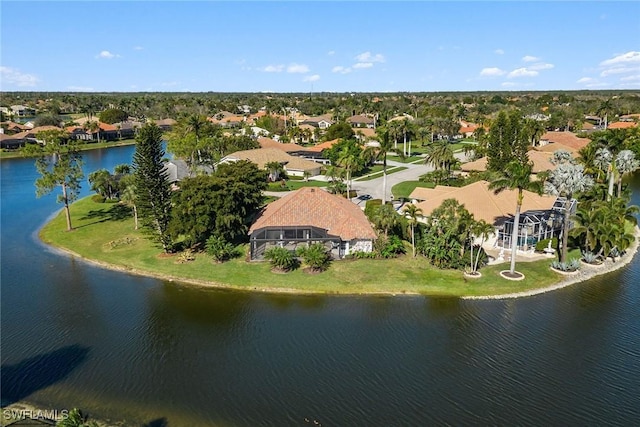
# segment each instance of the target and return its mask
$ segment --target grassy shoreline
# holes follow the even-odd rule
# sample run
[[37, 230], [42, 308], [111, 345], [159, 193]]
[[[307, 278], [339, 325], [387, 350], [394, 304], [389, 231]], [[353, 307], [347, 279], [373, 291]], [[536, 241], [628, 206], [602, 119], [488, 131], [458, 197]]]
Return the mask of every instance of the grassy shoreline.
[[435, 269], [422, 258], [406, 256], [388, 260], [349, 260], [333, 262], [328, 271], [315, 275], [305, 274], [301, 268], [286, 274], [273, 274], [267, 262], [249, 262], [242, 258], [219, 264], [215, 263], [206, 254], [197, 254], [195, 260], [180, 264], [178, 255], [164, 256], [142, 233], [133, 229], [133, 219], [127, 208], [117, 204], [98, 204], [88, 197], [75, 202], [71, 208], [74, 230], [70, 232], [65, 231], [64, 215], [60, 212], [40, 230], [40, 239], [66, 253], [105, 268], [187, 284], [220, 288], [275, 293], [359, 295], [417, 295], [467, 297], [489, 297], [535, 293], [561, 285], [567, 278], [549, 269], [549, 260], [518, 263], [517, 269], [527, 277], [519, 282], [502, 279], [498, 273], [507, 267], [503, 264], [483, 267], [481, 278], [466, 278], [461, 271]]

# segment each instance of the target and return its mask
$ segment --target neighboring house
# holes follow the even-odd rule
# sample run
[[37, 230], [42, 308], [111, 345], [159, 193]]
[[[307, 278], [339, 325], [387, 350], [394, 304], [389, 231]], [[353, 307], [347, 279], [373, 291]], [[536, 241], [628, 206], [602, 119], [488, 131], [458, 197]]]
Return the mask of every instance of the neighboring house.
[[[164, 118], [166, 119], [156, 120], [155, 123], [161, 130], [166, 131], [170, 131], [177, 123], [177, 121], [173, 119], [169, 118]], [[136, 124], [138, 129], [139, 128], [140, 128], [142, 124], [141, 123], [133, 122], [128, 122], [132, 124], [132, 127], [136, 128]], [[123, 122], [123, 126], [124, 124], [126, 122]]]
[[632, 121], [619, 121], [621, 122], [616, 122], [608, 124], [608, 129], [626, 129], [633, 128], [637, 127], [637, 123], [636, 123]]
[[260, 149], [238, 151], [230, 154], [221, 159], [220, 163], [228, 163], [243, 160], [247, 160], [253, 162], [261, 169], [265, 169], [268, 163], [277, 162], [281, 164], [288, 175], [302, 177], [306, 175], [311, 176], [320, 175], [321, 165], [315, 162], [307, 160], [294, 156], [290, 155], [283, 151], [275, 148], [262, 148]]
[[354, 128], [364, 128], [375, 129], [375, 119], [364, 115], [355, 115], [346, 119], [346, 122], [350, 124]]
[[336, 122], [332, 121], [329, 115], [323, 115], [321, 116], [313, 117], [309, 117], [303, 120], [300, 124], [307, 124], [323, 130], [328, 128]]
[[168, 176], [167, 181], [172, 185], [172, 189], [177, 189], [179, 185], [179, 182], [185, 178], [190, 176], [186, 162], [182, 160], [177, 159], [173, 159], [165, 163], [163, 170], [166, 171]]
[[474, 133], [479, 126], [477, 124], [460, 120], [460, 126], [459, 133], [464, 137], [472, 137]]
[[[252, 127], [249, 127], [250, 132], [250, 136], [258, 138], [259, 137], [265, 137], [269, 136], [270, 132], [266, 129], [260, 127], [254, 126], [250, 126]], [[242, 129], [242, 134], [245, 135], [246, 133], [246, 129]]]
[[9, 115], [13, 115], [19, 117], [30, 117], [35, 116], [36, 110], [32, 108], [22, 105], [13, 105], [9, 107], [0, 107], [0, 111], [5, 114]]
[[281, 143], [272, 139], [265, 137], [259, 137], [257, 140], [261, 148], [267, 149], [270, 148], [277, 149], [284, 152], [288, 153], [302, 151], [306, 149], [304, 147], [297, 144], [291, 143]]
[[[475, 220], [484, 220], [496, 227], [494, 246], [509, 249], [513, 227], [513, 216], [515, 212], [518, 191], [507, 189], [497, 194], [489, 188], [489, 181], [478, 181], [463, 187], [437, 186], [433, 189], [425, 188], [417, 188], [411, 193], [410, 197], [415, 205], [422, 210], [422, 216], [427, 217], [447, 199], [455, 199], [467, 209], [474, 216]], [[520, 238], [518, 246], [520, 250], [530, 250], [539, 241], [558, 234], [562, 227], [562, 202], [558, 203], [556, 196], [539, 195], [525, 190], [519, 227], [519, 234]]]
[[356, 128], [358, 129], [354, 129], [355, 138], [361, 142], [365, 142], [369, 140], [376, 140], [377, 138], [377, 134], [375, 129], [369, 128]]
[[9, 134], [0, 133], [0, 148], [5, 149], [15, 149], [25, 144], [24, 138], [21, 137], [17, 134], [7, 135]]
[[264, 259], [264, 252], [270, 248], [278, 246], [294, 251], [299, 247], [319, 242], [325, 245], [334, 259], [340, 259], [354, 251], [369, 252], [373, 251], [373, 242], [376, 238], [376, 234], [363, 211], [355, 204], [343, 197], [331, 194], [321, 188], [313, 187], [304, 187], [267, 205], [249, 229], [251, 257], [252, 261]]
[[551, 152], [555, 151], [559, 149], [564, 149], [571, 152], [576, 152], [587, 146], [590, 141], [588, 138], [583, 138], [577, 137], [574, 133], [566, 131], [550, 131], [545, 133], [540, 137], [539, 144], [536, 149], [549, 152], [549, 149], [545, 149], [541, 148], [553, 143], [556, 144]]
[[[537, 174], [546, 171], [553, 170], [556, 166], [551, 163], [550, 158], [552, 157], [552, 153], [545, 152], [543, 151], [529, 150], [527, 154], [530, 161], [533, 162], [533, 174]], [[465, 163], [461, 165], [461, 170], [463, 174], [471, 172], [483, 172], [487, 170], [488, 157], [483, 157], [471, 162]]]
[[625, 122], [632, 122], [640, 120], [640, 114], [636, 114], [638, 113], [634, 114], [629, 114], [620, 116], [620, 121]]

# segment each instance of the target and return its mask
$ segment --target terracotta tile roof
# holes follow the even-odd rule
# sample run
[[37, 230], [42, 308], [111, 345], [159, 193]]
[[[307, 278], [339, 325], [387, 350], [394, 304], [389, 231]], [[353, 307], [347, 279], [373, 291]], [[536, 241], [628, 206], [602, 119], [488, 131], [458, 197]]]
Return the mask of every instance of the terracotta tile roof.
[[292, 143], [284, 144], [286, 143], [281, 143], [272, 139], [264, 137], [259, 137], [258, 142], [261, 148], [271, 148], [280, 150], [286, 152], [298, 151], [305, 150], [305, 147]]
[[579, 150], [585, 147], [591, 141], [587, 138], [581, 138], [577, 137], [574, 133], [569, 132], [557, 131], [552, 131], [544, 133], [540, 138], [541, 141], [545, 141], [557, 143], [565, 146], [572, 149], [566, 151], [572, 151]]
[[157, 120], [155, 121], [156, 125], [161, 126], [173, 126], [177, 124], [177, 121], [171, 118], [167, 118], [165, 119]]
[[634, 122], [616, 122], [608, 125], [607, 129], [625, 129], [637, 127], [637, 124]]
[[376, 234], [363, 211], [357, 205], [342, 197], [333, 195], [322, 189], [314, 187], [304, 187], [269, 204], [250, 228], [249, 233], [264, 227], [276, 226], [312, 226], [327, 230], [330, 235], [339, 236], [342, 240], [363, 239], [376, 239]]
[[[450, 187], [450, 191], [446, 191], [446, 186], [435, 187], [429, 197], [429, 189], [422, 189], [421, 196], [426, 197], [425, 201], [417, 203], [416, 206], [422, 209], [423, 215], [427, 216], [445, 200], [452, 198], [463, 204], [468, 211], [473, 214], [476, 220], [483, 219], [491, 224], [495, 224], [514, 216], [517, 198], [517, 190], [506, 190], [496, 195], [493, 190], [489, 190], [489, 183], [485, 181], [479, 181], [460, 188]], [[523, 205], [521, 211], [525, 212], [531, 210], [547, 210], [551, 208], [556, 200], [556, 196], [540, 196], [532, 192], [524, 191]]]
[[[530, 150], [527, 153], [530, 161], [533, 161], [533, 168], [532, 172], [536, 174], [541, 172], [555, 169], [555, 165], [551, 163], [550, 159], [553, 152]], [[466, 163], [461, 165], [461, 170], [466, 172], [477, 171], [486, 171], [488, 160], [486, 156], [475, 161]], [[551, 145], [555, 146], [555, 144], [549, 144], [543, 148]], [[556, 147], [557, 150], [562, 148]]]
[[306, 151], [320, 152], [324, 150], [324, 149], [328, 149], [330, 148], [340, 140], [339, 138], [332, 140], [321, 143], [316, 145], [312, 147], [308, 147]]
[[321, 165], [315, 162], [292, 156], [279, 149], [271, 148], [263, 148], [258, 149], [239, 151], [230, 154], [225, 158], [239, 160], [248, 160], [258, 165], [259, 168], [265, 168], [266, 164], [272, 162], [278, 162], [283, 163], [286, 170], [307, 171], [311, 171], [319, 169]]
[[117, 129], [117, 127], [115, 125], [99, 122], [99, 126], [102, 132], [103, 131], [116, 131]]
[[640, 113], [636, 113], [634, 114], [629, 114], [620, 116], [620, 119], [629, 119], [640, 118]]
[[564, 150], [570, 152], [574, 157], [578, 156], [579, 149], [571, 147], [558, 143], [549, 143], [542, 146], [535, 147], [534, 150], [551, 154], [559, 150]]
[[374, 119], [373, 118], [362, 115], [355, 115], [346, 119], [347, 124], [348, 123], [357, 123], [368, 124], [372, 124], [374, 123]]
[[375, 129], [367, 128], [355, 128], [354, 130], [353, 128], [355, 135], [361, 134], [366, 138], [373, 138], [377, 136], [376, 131]]

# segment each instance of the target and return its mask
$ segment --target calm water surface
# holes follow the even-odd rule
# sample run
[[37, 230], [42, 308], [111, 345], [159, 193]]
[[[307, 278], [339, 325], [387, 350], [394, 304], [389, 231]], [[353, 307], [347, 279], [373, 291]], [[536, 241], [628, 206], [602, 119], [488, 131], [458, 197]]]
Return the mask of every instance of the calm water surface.
[[[54, 195], [35, 199], [33, 159], [2, 160], [1, 165], [1, 310], [2, 404], [30, 400], [46, 408], [80, 407], [93, 415], [135, 426], [260, 426], [313, 425], [314, 419], [324, 426], [495, 425], [640, 425], [640, 258], [619, 271], [570, 288], [525, 299], [500, 301], [464, 301], [456, 299], [409, 297], [364, 297], [282, 296], [208, 290], [102, 270], [51, 251], [37, 241], [37, 230], [58, 208]], [[87, 171], [131, 161], [133, 146], [84, 153]], [[633, 179], [634, 203], [640, 205], [640, 175]]]

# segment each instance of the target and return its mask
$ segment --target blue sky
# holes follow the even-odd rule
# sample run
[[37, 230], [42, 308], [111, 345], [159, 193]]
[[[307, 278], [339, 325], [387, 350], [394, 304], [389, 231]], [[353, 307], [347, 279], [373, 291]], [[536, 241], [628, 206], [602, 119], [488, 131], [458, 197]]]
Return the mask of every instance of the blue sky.
[[355, 1], [223, 2], [209, 1], [187, 2], [150, 1], [138, 2], [32, 1], [1, 1], [0, 91], [112, 91], [317, 92], [460, 91], [524, 90], [640, 89], [640, 2], [503, 2], [419, 1], [407, 2]]

